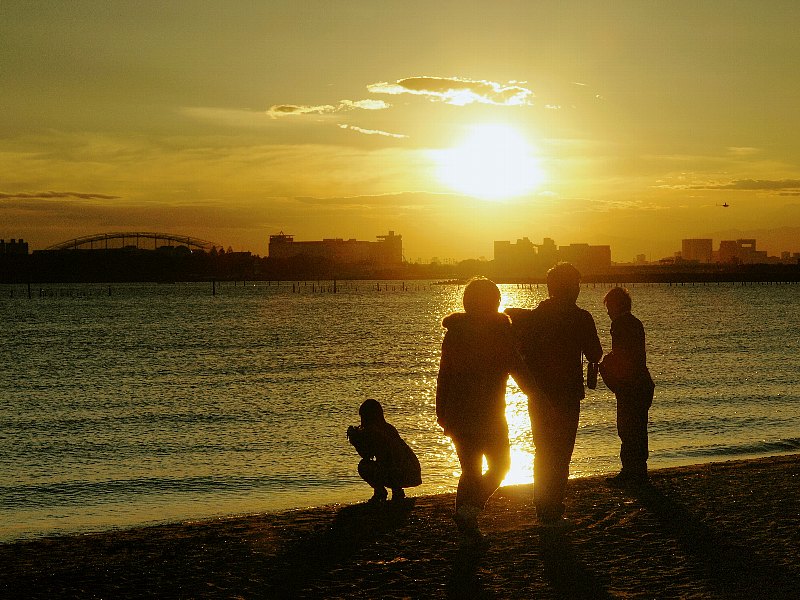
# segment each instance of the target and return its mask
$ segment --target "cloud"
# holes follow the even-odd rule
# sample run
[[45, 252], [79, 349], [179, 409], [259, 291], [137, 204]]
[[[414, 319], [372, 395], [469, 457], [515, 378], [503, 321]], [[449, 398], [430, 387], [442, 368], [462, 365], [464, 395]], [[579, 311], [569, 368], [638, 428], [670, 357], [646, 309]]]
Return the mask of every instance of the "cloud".
[[304, 105], [285, 104], [273, 105], [266, 111], [269, 116], [273, 118], [278, 118], [295, 115], [314, 114], [328, 114], [358, 109], [365, 110], [383, 110], [389, 108], [391, 105], [381, 100], [367, 99], [355, 101], [345, 99], [340, 101], [337, 105], [318, 105], [314, 106]]
[[89, 193], [45, 191], [47, 192], [31, 192], [9, 193], [0, 193], [0, 199], [56, 199], [73, 198], [87, 200], [97, 199], [108, 200], [117, 199], [121, 197], [112, 195]]
[[766, 191], [786, 191], [793, 192], [800, 191], [800, 179], [766, 180], [760, 180], [745, 179], [741, 180], [737, 180], [724, 184], [707, 184], [690, 186], [690, 189], [725, 190]]
[[357, 206], [392, 206], [396, 207], [423, 206], [434, 206], [439, 205], [449, 200], [463, 200], [462, 196], [455, 194], [447, 194], [428, 192], [401, 192], [395, 193], [334, 197], [325, 197], [305, 196], [293, 198], [298, 202], [305, 204], [346, 207]]
[[359, 100], [360, 101], [342, 100], [340, 101], [339, 110], [342, 110], [350, 108], [356, 108], [366, 110], [381, 110], [389, 108], [389, 104], [382, 100], [369, 99]]
[[392, 133], [379, 130], [370, 129], [366, 129], [352, 125], [344, 124], [338, 124], [339, 128], [355, 131], [363, 134], [370, 135], [376, 135], [400, 139], [409, 137], [407, 135], [399, 134]]
[[281, 104], [272, 106], [267, 110], [267, 114], [273, 118], [277, 118], [285, 116], [309, 114], [322, 114], [336, 112], [336, 107], [329, 105], [308, 106], [306, 105]]
[[371, 93], [396, 95], [403, 94], [422, 95], [433, 101], [439, 101], [458, 106], [476, 103], [511, 106], [531, 104], [531, 98], [535, 95], [531, 90], [511, 82], [508, 85], [490, 81], [461, 78], [450, 78], [419, 76], [401, 79], [394, 83], [384, 82], [371, 84], [366, 87]]
[[753, 147], [728, 147], [727, 149], [730, 154], [736, 156], [751, 156], [760, 153], [761, 149]]

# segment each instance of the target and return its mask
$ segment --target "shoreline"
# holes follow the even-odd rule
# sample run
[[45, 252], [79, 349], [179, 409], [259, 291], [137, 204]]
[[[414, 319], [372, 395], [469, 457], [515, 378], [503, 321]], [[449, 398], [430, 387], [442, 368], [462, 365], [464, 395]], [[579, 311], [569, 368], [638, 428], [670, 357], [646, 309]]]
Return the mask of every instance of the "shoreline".
[[479, 522], [491, 545], [483, 554], [459, 545], [451, 518], [454, 493], [417, 497], [411, 510], [351, 504], [158, 525], [85, 534], [39, 538], [0, 544], [0, 598], [76, 597], [87, 598], [181, 597], [354, 598], [529, 598], [772, 598], [793, 597], [800, 585], [800, 453], [651, 470], [651, 486], [638, 489], [610, 488], [602, 475], [570, 480], [567, 495], [567, 515], [576, 527], [566, 535], [543, 530], [536, 524], [530, 484], [503, 488], [493, 496]]

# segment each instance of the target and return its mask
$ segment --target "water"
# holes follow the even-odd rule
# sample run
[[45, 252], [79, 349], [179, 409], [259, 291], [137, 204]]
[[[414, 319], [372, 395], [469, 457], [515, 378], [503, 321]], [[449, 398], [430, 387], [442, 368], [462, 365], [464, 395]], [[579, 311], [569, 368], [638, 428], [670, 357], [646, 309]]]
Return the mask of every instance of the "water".
[[[214, 296], [209, 284], [127, 285], [103, 286], [48, 286], [28, 300], [25, 286], [0, 286], [0, 542], [35, 536], [364, 500], [371, 492], [356, 474], [357, 455], [344, 439], [346, 426], [356, 422], [360, 401], [371, 396], [383, 402], [387, 415], [422, 458], [424, 484], [411, 494], [454, 491], [459, 465], [449, 440], [441, 435], [434, 416], [435, 382], [442, 336], [441, 317], [460, 307], [461, 287], [423, 282], [339, 282], [336, 295], [316, 284], [218, 284]], [[648, 336], [649, 364], [658, 386], [651, 414], [651, 467], [658, 467], [800, 450], [800, 324], [800, 285], [635, 286], [633, 311], [644, 322]], [[618, 466], [613, 396], [601, 385], [585, 399], [572, 468], [573, 477], [614, 471]], [[512, 382], [507, 395], [513, 462], [507, 483], [531, 482], [532, 445], [525, 398]], [[610, 347], [609, 324], [601, 302], [607, 288], [584, 286], [578, 303], [594, 313], [604, 347]], [[504, 305], [534, 307], [545, 295], [544, 287], [502, 286]]]

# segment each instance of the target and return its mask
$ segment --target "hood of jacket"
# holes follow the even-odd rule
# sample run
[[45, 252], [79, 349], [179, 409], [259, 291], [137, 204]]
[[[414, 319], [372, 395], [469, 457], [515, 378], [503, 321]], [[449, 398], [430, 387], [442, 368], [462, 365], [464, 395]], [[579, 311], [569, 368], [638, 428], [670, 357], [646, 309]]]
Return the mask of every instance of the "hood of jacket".
[[510, 325], [510, 318], [506, 314], [497, 312], [475, 313], [456, 312], [449, 315], [443, 319], [442, 324], [444, 328], [454, 332], [464, 328], [487, 327], [504, 327]]

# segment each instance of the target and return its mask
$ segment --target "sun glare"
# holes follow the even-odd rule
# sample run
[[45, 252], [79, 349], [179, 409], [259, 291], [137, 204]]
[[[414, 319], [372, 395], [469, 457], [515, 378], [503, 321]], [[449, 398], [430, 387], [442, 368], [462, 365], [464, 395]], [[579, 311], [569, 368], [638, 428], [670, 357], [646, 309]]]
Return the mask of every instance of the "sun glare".
[[532, 148], [523, 135], [508, 125], [474, 125], [459, 146], [436, 152], [437, 175], [441, 182], [454, 190], [471, 196], [489, 200], [503, 200], [524, 194], [533, 190], [544, 180], [544, 175]]

